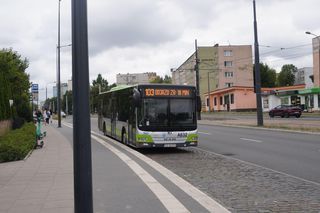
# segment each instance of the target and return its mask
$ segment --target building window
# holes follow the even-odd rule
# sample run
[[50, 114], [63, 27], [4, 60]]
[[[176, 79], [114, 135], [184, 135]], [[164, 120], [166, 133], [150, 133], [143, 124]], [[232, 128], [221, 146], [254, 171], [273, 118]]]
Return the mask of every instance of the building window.
[[232, 72], [228, 71], [230, 72], [225, 72], [225, 77], [228, 78], [232, 78], [233, 76], [233, 72]]
[[223, 105], [223, 99], [221, 95], [220, 100], [220, 105]]
[[209, 98], [207, 98], [207, 105], [209, 108]]
[[224, 66], [227, 67], [232, 67], [232, 61], [224, 61]]
[[[217, 99], [218, 98], [214, 97], [214, 106], [218, 105], [217, 104]], [[319, 94], [319, 96], [320, 96], [320, 95]]]
[[231, 101], [230, 99], [232, 105], [233, 103], [234, 105], [234, 94], [231, 94], [230, 97]]
[[232, 56], [232, 50], [224, 50], [224, 56]]
[[225, 83], [225, 87], [232, 87], [233, 85], [233, 83]]

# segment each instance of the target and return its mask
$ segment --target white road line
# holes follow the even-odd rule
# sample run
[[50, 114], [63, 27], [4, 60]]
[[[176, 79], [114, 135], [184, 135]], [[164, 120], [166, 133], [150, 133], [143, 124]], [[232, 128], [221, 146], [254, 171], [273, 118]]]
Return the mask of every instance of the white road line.
[[219, 156], [223, 158], [226, 158], [234, 160], [241, 162], [245, 164], [247, 164], [261, 168], [274, 172], [280, 174], [302, 181], [312, 184], [316, 184], [314, 185], [320, 186], [320, 183], [304, 179], [304, 178], [297, 177], [293, 175], [288, 174], [284, 172], [279, 171], [266, 167], [253, 163], [238, 159], [233, 157], [227, 156], [217, 153], [203, 149], [198, 147], [194, 147], [194, 149], [198, 149], [205, 152], [214, 154], [215, 155]]
[[245, 138], [240, 138], [241, 140], [253, 142], [262, 143], [262, 141], [260, 140], [251, 139]]
[[[123, 162], [127, 164], [131, 170], [135, 172], [135, 173], [149, 188], [158, 198], [169, 212], [174, 212], [172, 213], [178, 212], [185, 213], [189, 212], [184, 205], [179, 202], [176, 197], [175, 197], [163, 186], [137, 163], [125, 154], [118, 149], [99, 138], [95, 136], [91, 135], [92, 138], [107, 148], [120, 158]], [[74, 128], [72, 126], [65, 124], [64, 125], [70, 128]]]
[[[195, 200], [202, 206], [210, 212], [229, 213], [227, 209], [210, 197], [174, 173], [153, 160], [134, 150], [110, 138], [106, 138], [109, 139], [107, 140], [127, 151], [146, 163], [147, 164], [164, 176], [178, 187], [192, 198]], [[90, 131], [94, 134], [101, 137], [102, 135], [93, 131]]]
[[211, 133], [202, 132], [198, 131], [199, 134], [211, 135]]

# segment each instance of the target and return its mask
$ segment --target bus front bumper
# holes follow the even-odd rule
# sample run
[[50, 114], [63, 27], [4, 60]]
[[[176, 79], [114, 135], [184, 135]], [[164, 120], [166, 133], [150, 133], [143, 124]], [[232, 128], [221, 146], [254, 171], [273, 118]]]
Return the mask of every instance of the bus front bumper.
[[198, 143], [197, 142], [193, 142], [177, 143], [153, 143], [147, 142], [149, 143], [141, 142], [137, 142], [136, 145], [137, 148], [151, 148], [156, 147], [169, 148], [180, 147], [184, 147], [197, 146]]

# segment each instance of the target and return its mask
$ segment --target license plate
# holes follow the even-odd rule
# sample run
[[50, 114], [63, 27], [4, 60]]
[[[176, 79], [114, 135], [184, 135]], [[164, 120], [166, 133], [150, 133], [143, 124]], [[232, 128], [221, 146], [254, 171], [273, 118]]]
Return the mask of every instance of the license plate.
[[164, 144], [164, 147], [176, 147], [176, 144]]

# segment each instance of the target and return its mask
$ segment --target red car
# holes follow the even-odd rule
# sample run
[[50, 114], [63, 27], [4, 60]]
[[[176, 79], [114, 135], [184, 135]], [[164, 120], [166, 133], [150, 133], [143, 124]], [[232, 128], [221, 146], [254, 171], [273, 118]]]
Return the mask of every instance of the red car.
[[300, 117], [302, 113], [302, 109], [298, 106], [282, 105], [280, 105], [276, 107], [269, 111], [269, 116], [272, 117], [276, 116], [287, 117], [294, 116], [298, 118]]

